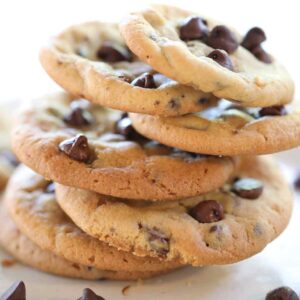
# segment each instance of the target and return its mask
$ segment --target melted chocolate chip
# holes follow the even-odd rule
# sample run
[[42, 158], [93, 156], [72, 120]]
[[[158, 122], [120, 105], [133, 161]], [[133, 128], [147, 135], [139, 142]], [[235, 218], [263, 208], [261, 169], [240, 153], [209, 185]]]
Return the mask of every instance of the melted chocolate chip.
[[264, 31], [260, 28], [258, 27], [254, 27], [247, 32], [241, 44], [244, 47], [249, 50], [251, 50], [259, 45], [266, 40], [266, 36]]
[[169, 244], [170, 240], [168, 236], [157, 228], [156, 227], [150, 228], [139, 223], [138, 225], [139, 229], [143, 231], [147, 235], [147, 239], [152, 250], [156, 252], [161, 256], [165, 256], [169, 251]]
[[180, 39], [185, 41], [190, 40], [197, 40], [206, 39], [206, 38], [208, 34], [208, 30], [206, 21], [199, 17], [188, 17], [184, 22], [182, 26], [180, 27], [179, 31]]
[[26, 290], [25, 285], [23, 281], [17, 281], [19, 282], [15, 282], [8, 290], [7, 289], [1, 297], [0, 295], [0, 300], [26, 300]]
[[88, 140], [85, 135], [80, 134], [75, 137], [61, 142], [59, 145], [59, 149], [72, 159], [82, 162], [87, 162], [90, 160], [91, 156], [91, 151], [88, 144]]
[[44, 191], [46, 192], [44, 193], [54, 194], [55, 192], [55, 183], [53, 182], [49, 182]]
[[104, 298], [94, 293], [91, 289], [87, 288], [83, 290], [83, 295], [79, 298], [76, 300], [105, 300]]
[[145, 73], [134, 79], [131, 83], [132, 85], [137, 86], [142, 88], [151, 89], [155, 89], [156, 87], [156, 83], [155, 83], [153, 75], [149, 73]]
[[141, 135], [136, 131], [132, 125], [131, 119], [127, 117], [121, 117], [121, 119], [116, 123], [115, 128], [115, 133], [123, 135], [126, 139], [137, 141], [144, 140], [146, 140], [146, 138]]
[[130, 61], [132, 60], [132, 56], [128, 49], [122, 46], [116, 44], [109, 41], [104, 41], [97, 53], [97, 57], [102, 60], [112, 63], [122, 61]]
[[12, 151], [8, 150], [5, 150], [1, 151], [0, 155], [6, 159], [12, 166], [17, 167], [20, 163], [17, 158]]
[[280, 287], [271, 291], [267, 294], [265, 299], [268, 300], [299, 300], [299, 296], [297, 295], [295, 291], [288, 287], [284, 286], [282, 287]]
[[212, 59], [218, 63], [222, 66], [230, 70], [233, 70], [233, 66], [232, 62], [230, 58], [227, 54], [220, 50], [214, 50], [206, 57], [208, 57]]
[[260, 197], [263, 191], [263, 184], [261, 181], [251, 178], [244, 178], [240, 179], [235, 182], [234, 183], [232, 187], [232, 191], [237, 195], [242, 198], [254, 200]]
[[259, 60], [267, 64], [268, 64], [272, 63], [272, 59], [270, 55], [259, 45], [251, 50], [252, 54]]
[[282, 116], [287, 115], [287, 111], [285, 107], [283, 106], [273, 106], [269, 107], [265, 107], [263, 108], [259, 111], [259, 115], [260, 117], [269, 116]]
[[208, 45], [213, 48], [225, 50], [229, 54], [234, 52], [238, 47], [239, 45], [237, 40], [233, 33], [225, 26], [221, 25], [213, 28], [213, 29], [210, 33], [207, 39], [207, 45]]
[[63, 119], [66, 124], [76, 127], [86, 126], [91, 124], [92, 122], [92, 117], [90, 113], [82, 108], [77, 106], [78, 107], [71, 107], [71, 112], [64, 117], [64, 119]]
[[223, 206], [218, 202], [214, 200], [205, 200], [200, 202], [190, 210], [189, 214], [200, 223], [210, 223], [219, 221], [223, 219], [224, 217]]

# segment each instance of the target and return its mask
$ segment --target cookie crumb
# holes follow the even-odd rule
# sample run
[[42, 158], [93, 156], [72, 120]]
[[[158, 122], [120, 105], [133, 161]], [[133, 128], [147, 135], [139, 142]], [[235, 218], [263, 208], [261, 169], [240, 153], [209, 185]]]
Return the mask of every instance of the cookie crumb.
[[124, 287], [123, 286], [122, 293], [125, 297], [128, 293], [129, 291], [129, 290], [131, 287], [131, 285], [128, 285]]
[[1, 262], [2, 267], [7, 268], [14, 266], [17, 262], [16, 260], [12, 259], [3, 259]]

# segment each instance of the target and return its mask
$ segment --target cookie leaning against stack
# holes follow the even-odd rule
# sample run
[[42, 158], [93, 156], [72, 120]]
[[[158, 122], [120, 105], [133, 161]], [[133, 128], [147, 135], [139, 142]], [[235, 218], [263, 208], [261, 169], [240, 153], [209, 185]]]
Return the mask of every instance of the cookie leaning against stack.
[[[72, 26], [54, 38], [40, 53], [41, 63], [49, 75], [69, 93], [48, 95], [30, 102], [20, 112], [12, 137], [12, 146], [19, 159], [33, 171], [20, 166], [10, 181], [1, 207], [4, 216], [9, 212], [14, 225], [20, 230], [12, 245], [26, 238], [26, 250], [34, 246], [39, 256], [50, 256], [60, 265], [66, 265], [65, 274], [60, 269], [40, 264], [38, 259], [24, 262], [49, 272], [73, 277], [124, 279], [146, 278], [171, 271], [185, 265], [202, 266], [237, 262], [259, 252], [282, 232], [288, 223], [292, 208], [292, 198], [288, 186], [274, 162], [256, 155], [285, 150], [300, 145], [299, 112], [285, 106], [293, 100], [293, 82], [286, 70], [260, 46], [266, 38], [261, 28], [253, 28], [243, 37], [233, 29], [179, 8], [158, 5], [144, 11], [131, 14], [119, 26], [113, 23], [93, 22]], [[22, 261], [23, 254], [11, 247], [9, 251]], [[71, 269], [74, 264], [79, 267], [77, 271]]]

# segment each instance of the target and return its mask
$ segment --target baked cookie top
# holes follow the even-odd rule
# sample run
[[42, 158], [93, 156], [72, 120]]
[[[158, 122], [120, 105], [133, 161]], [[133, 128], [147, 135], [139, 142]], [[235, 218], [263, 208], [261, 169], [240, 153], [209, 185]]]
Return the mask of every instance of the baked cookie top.
[[146, 257], [145, 258], [137, 257], [128, 252], [120, 251], [116, 248], [111, 247], [107, 244], [87, 235], [73, 223], [69, 217], [63, 212], [57, 203], [55, 197], [55, 188], [53, 183], [48, 181], [25, 166], [20, 166], [15, 172], [8, 184], [6, 193], [4, 197], [4, 202], [7, 206], [10, 214], [19, 229], [28, 237], [41, 248], [64, 258], [69, 261], [102, 270], [122, 271], [131, 272], [163, 272], [181, 266], [177, 261], [164, 262], [154, 258]]
[[294, 91], [294, 85], [290, 76], [283, 66], [263, 49], [261, 44], [266, 38], [265, 34], [262, 29], [256, 27], [251, 29], [246, 35], [242, 36], [233, 29], [209, 18], [204, 17], [196, 13], [165, 5], [156, 5], [151, 8], [131, 14], [121, 23], [121, 32], [129, 48], [143, 61], [151, 65], [154, 69], [179, 82], [213, 94], [218, 97], [228, 99], [246, 106], [267, 106], [285, 104], [292, 100]]
[[98, 22], [89, 22], [70, 27], [54, 38], [49, 45], [41, 50], [40, 59], [43, 66], [50, 76], [67, 91], [74, 95], [88, 99], [92, 102], [108, 107], [125, 111], [144, 113], [155, 115], [174, 116], [182, 115], [191, 112], [199, 111], [215, 102], [217, 98], [211, 94], [205, 93], [187, 86], [182, 85], [153, 70], [150, 66], [140, 61], [126, 46], [120, 34], [117, 24]]
[[92, 105], [86, 100], [73, 99], [65, 94], [56, 94], [33, 101], [25, 108], [18, 117], [12, 139], [13, 149], [21, 161], [46, 178], [63, 184], [95, 191], [104, 194], [126, 198], [154, 200], [172, 200], [176, 198], [192, 196], [212, 190], [222, 185], [231, 175], [235, 168], [235, 158], [207, 157], [170, 148], [148, 140], [136, 133], [131, 125], [129, 118], [121, 116], [121, 112], [109, 110], [96, 105]]
[[61, 206], [77, 225], [89, 234], [114, 246], [128, 251], [132, 251], [135, 255], [161, 257], [165, 259], [179, 259], [184, 263], [196, 266], [234, 263], [260, 252], [264, 247], [281, 233], [288, 223], [292, 208], [292, 196], [288, 185], [274, 163], [265, 157], [249, 157], [243, 159], [235, 178], [216, 191], [204, 195], [175, 202], [136, 202], [106, 197], [93, 192], [60, 185], [56, 187], [57, 198]]
[[255, 155], [278, 152], [292, 148], [300, 145], [300, 108], [296, 108], [280, 106], [276, 106], [261, 108], [244, 108], [237, 105], [233, 105], [229, 102], [225, 100], [221, 100], [217, 106], [207, 109], [200, 113], [191, 114], [180, 117], [172, 118], [162, 118], [138, 114], [130, 114], [130, 117], [136, 130], [147, 137], [158, 141], [166, 145], [176, 147], [188, 151], [199, 153], [204, 153], [214, 155], [243, 155], [247, 154]]
[[18, 229], [10, 217], [6, 206], [0, 203], [0, 224], [1, 228], [0, 241], [0, 246], [21, 263], [45, 272], [62, 276], [74, 278], [89, 279], [114, 279], [115, 273], [123, 273], [121, 272], [103, 270], [99, 270], [95, 268], [86, 266], [68, 261], [63, 258], [58, 256], [47, 250], [43, 250], [35, 244]]

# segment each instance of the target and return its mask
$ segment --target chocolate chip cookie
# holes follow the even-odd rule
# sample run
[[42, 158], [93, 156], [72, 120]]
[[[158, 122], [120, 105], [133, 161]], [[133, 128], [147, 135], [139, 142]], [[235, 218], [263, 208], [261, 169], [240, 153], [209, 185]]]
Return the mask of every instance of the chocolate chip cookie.
[[172, 200], [176, 198], [194, 196], [214, 189], [222, 185], [231, 175], [235, 168], [235, 158], [225, 158], [205, 156], [187, 152], [167, 147], [146, 139], [137, 133], [132, 127], [129, 119], [118, 111], [109, 110], [82, 100], [75, 99], [65, 94], [55, 94], [32, 102], [19, 114], [12, 138], [13, 149], [21, 161], [46, 178], [63, 184], [95, 191], [100, 193], [124, 198], [158, 200]]
[[283, 106], [277, 106], [261, 108], [244, 108], [237, 105], [233, 105], [229, 102], [225, 100], [221, 100], [217, 106], [206, 110], [200, 113], [191, 114], [180, 117], [172, 118], [162, 118], [139, 114], [130, 114], [130, 117], [136, 130], [146, 136], [169, 146], [177, 147], [184, 150], [199, 153], [204, 153], [214, 155], [238, 155], [249, 154], [254, 155], [278, 152], [296, 147], [300, 145], [300, 112], [299, 108], [286, 108]]
[[48, 251], [73, 263], [104, 270], [112, 271], [111, 274], [120, 277], [122, 273], [129, 275], [123, 279], [132, 279], [149, 277], [170, 271], [183, 265], [175, 260], [167, 262], [161, 261], [157, 259], [148, 257], [143, 258], [135, 256], [128, 252], [118, 251], [118, 249], [108, 246], [107, 244], [89, 236], [79, 229], [60, 208], [56, 202], [53, 183], [47, 181], [43, 178], [24, 166], [20, 166], [15, 172], [8, 185], [4, 200], [13, 219], [19, 229], [43, 250]]
[[150, 65], [156, 70], [177, 81], [203, 91], [212, 93], [218, 97], [232, 100], [246, 106], [261, 106], [282, 105], [288, 103], [293, 99], [294, 85], [290, 76], [283, 66], [272, 56], [265, 51], [262, 45], [266, 38], [264, 31], [256, 26], [241, 36], [232, 28], [193, 12], [186, 11], [182, 9], [165, 5], [156, 5], [151, 8], [131, 14], [121, 23], [121, 32], [128, 46], [141, 60]]
[[155, 274], [155, 272], [134, 272], [118, 271], [100, 270], [93, 267], [83, 265], [69, 261], [46, 250], [43, 250], [23, 234], [21, 232], [16, 226], [10, 217], [6, 206], [0, 203], [0, 224], [1, 228], [0, 241], [0, 246], [16, 259], [20, 262], [33, 268], [49, 273], [61, 276], [75, 278], [88, 279], [92, 280], [97, 279], [101, 279], [126, 280], [139, 278], [139, 273], [144, 277], [144, 274], [150, 277]]
[[67, 91], [74, 95], [88, 99], [92, 102], [116, 109], [126, 111], [168, 116], [176, 116], [192, 112], [199, 111], [215, 102], [216, 97], [212, 95], [178, 83], [153, 70], [150, 66], [140, 61], [126, 46], [119, 32], [117, 24], [98, 22], [90, 22], [70, 27], [53, 39], [49, 46], [42, 49], [40, 56], [41, 63], [50, 76]]
[[241, 160], [240, 168], [233, 178], [218, 190], [197, 197], [170, 202], [137, 202], [108, 197], [88, 191], [65, 186], [57, 185], [57, 198], [60, 205], [78, 226], [91, 235], [114, 246], [127, 251], [132, 251], [135, 255], [159, 257], [166, 260], [179, 259], [182, 263], [191, 264], [196, 266], [234, 263], [260, 252], [265, 246], [279, 235], [287, 225], [291, 214], [292, 206], [292, 196], [289, 187], [274, 162], [264, 157], [246, 157]]

